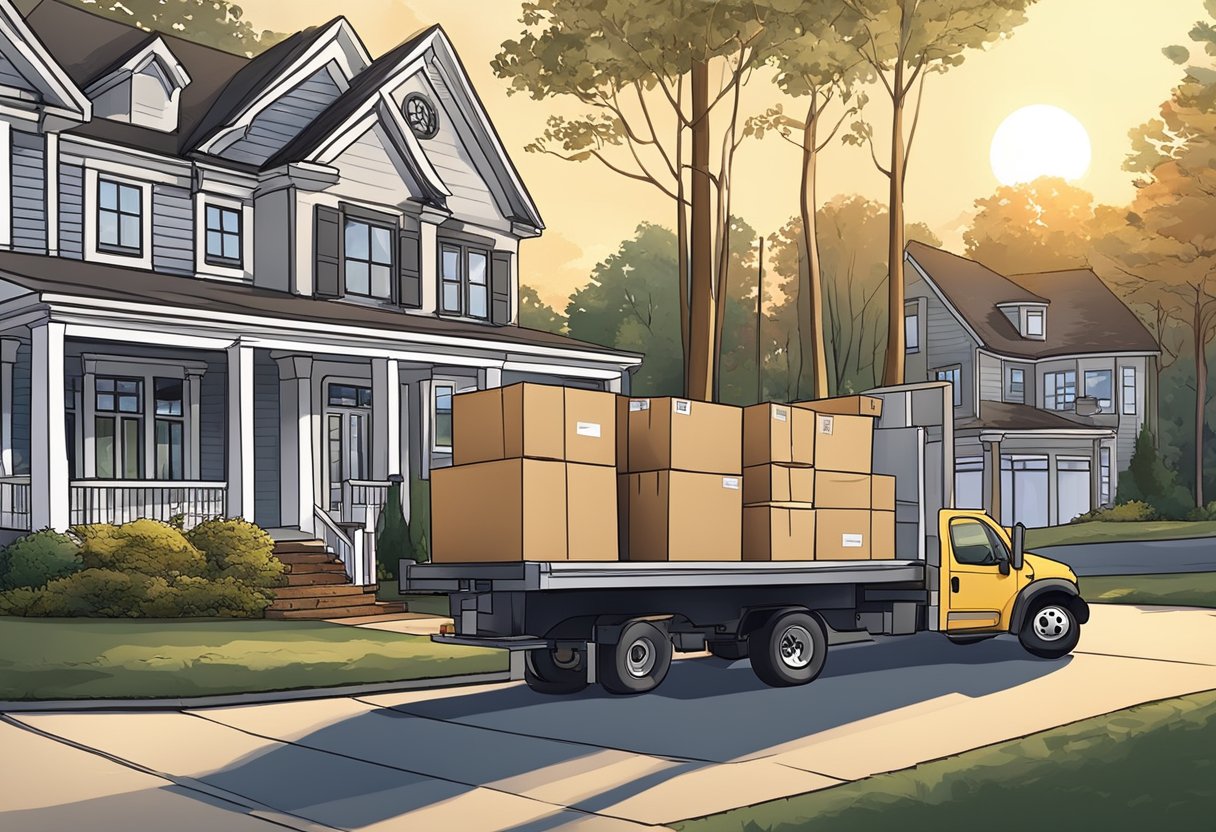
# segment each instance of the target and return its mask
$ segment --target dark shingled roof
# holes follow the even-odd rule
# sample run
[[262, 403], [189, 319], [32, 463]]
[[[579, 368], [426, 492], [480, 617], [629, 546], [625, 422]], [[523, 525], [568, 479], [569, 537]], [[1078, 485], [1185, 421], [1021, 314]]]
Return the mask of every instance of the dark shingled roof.
[[1022, 404], [984, 400], [980, 402], [979, 417], [961, 420], [956, 425], [956, 430], [981, 429], [1010, 430], [1059, 430], [1094, 429], [1095, 426], [1069, 419], [1053, 412]]
[[[1032, 359], [1083, 353], [1138, 352], [1157, 352], [1158, 345], [1136, 316], [1091, 270], [1083, 269], [1005, 277], [972, 260], [914, 241], [907, 244], [907, 252], [924, 271], [950, 304], [981, 339], [983, 346], [999, 354]], [[1003, 303], [1047, 304], [1046, 340], [1023, 339], [1015, 326], [997, 306]]]
[[507, 350], [513, 343], [600, 353], [614, 357], [641, 358], [635, 354], [547, 332], [515, 326], [497, 326], [407, 313], [396, 308], [300, 296], [236, 283], [161, 274], [151, 271], [49, 256], [0, 252], [0, 279], [37, 294], [56, 294], [137, 304], [147, 304], [330, 325], [349, 326], [501, 342]]

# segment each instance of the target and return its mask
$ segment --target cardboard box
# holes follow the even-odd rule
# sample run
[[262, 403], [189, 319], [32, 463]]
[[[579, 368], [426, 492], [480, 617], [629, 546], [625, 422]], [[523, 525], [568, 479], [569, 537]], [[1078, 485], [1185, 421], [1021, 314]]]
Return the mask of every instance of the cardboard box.
[[815, 559], [815, 510], [803, 504], [748, 506], [743, 509], [743, 561], [807, 561]]
[[628, 499], [629, 557], [631, 561], [736, 561], [741, 559], [742, 511], [740, 480], [738, 476], [679, 471], [654, 471], [630, 474]]
[[895, 477], [886, 475], [874, 474], [871, 478], [872, 489], [871, 494], [871, 508], [880, 511], [894, 511], [896, 507]]
[[618, 560], [625, 561], [629, 559], [629, 511], [630, 475], [617, 473], [616, 477], [617, 487], [617, 526]]
[[860, 395], [843, 396], [798, 403], [821, 413], [841, 415], [857, 415], [875, 418], [881, 417], [883, 401], [877, 397]]
[[869, 510], [871, 506], [871, 475], [846, 472], [817, 470], [814, 487], [814, 503], [817, 508], [834, 509], [856, 509]]
[[895, 560], [896, 542], [895, 538], [896, 524], [894, 511], [876, 510], [871, 513], [871, 559], [878, 560]]
[[744, 467], [773, 463], [799, 464], [809, 466], [814, 464], [815, 423], [813, 412], [776, 403], [763, 403], [743, 408], [743, 463]]
[[742, 412], [734, 406], [675, 398], [657, 398], [630, 398], [627, 407], [628, 439], [627, 458], [628, 472], [673, 470], [741, 476]]
[[453, 397], [453, 463], [458, 466], [488, 461], [519, 458], [542, 459], [613, 466], [616, 462], [614, 394], [604, 392], [529, 383], [520, 383], [506, 387], [461, 393]]
[[796, 409], [815, 412], [814, 467], [825, 470], [869, 474], [872, 468], [872, 454], [874, 419], [869, 417], [820, 413], [812, 410], [818, 402], [794, 404]]
[[816, 472], [814, 468], [777, 464], [768, 464], [743, 468], [743, 505], [777, 502], [792, 502], [810, 505], [814, 500], [815, 480]]
[[815, 559], [820, 561], [831, 560], [866, 560], [870, 558], [871, 550], [871, 512], [859, 509], [817, 509], [815, 521], [816, 542]]
[[544, 460], [508, 459], [431, 470], [431, 515], [432, 561], [439, 563], [546, 561], [615, 561], [618, 556], [615, 470], [609, 467]]

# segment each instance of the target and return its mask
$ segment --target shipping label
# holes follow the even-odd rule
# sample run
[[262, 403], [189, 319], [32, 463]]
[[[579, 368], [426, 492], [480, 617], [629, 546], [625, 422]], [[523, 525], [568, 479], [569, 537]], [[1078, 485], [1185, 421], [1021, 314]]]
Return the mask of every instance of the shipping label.
[[691, 400], [674, 399], [673, 402], [673, 411], [678, 414], [685, 415], [689, 415], [691, 412]]
[[818, 428], [818, 433], [832, 436], [834, 427], [834, 417], [830, 415], [824, 415], [820, 414], [817, 418]]
[[650, 399], [634, 399], [629, 401], [629, 412], [636, 412], [649, 410], [650, 404]]
[[846, 533], [842, 535], [841, 544], [843, 548], [861, 548], [864, 544], [864, 536], [861, 534], [852, 534]]
[[785, 408], [775, 407], [773, 410], [773, 419], [780, 421], [788, 421], [788, 412]]
[[723, 477], [723, 487], [727, 489], [736, 490], [740, 489], [740, 479], [736, 477]]
[[576, 422], [576, 435], [597, 438], [601, 438], [601, 427], [599, 423], [583, 422]]

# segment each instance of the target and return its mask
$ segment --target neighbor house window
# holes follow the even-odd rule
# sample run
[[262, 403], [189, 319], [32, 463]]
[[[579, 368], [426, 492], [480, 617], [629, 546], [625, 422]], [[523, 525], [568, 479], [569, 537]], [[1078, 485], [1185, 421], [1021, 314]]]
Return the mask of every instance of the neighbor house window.
[[433, 435], [433, 447], [437, 450], [450, 450], [452, 446], [452, 400], [455, 390], [452, 384], [435, 384], [434, 389]]
[[179, 378], [158, 378], [153, 379], [155, 418], [155, 475], [158, 480], [180, 480], [184, 478], [184, 432], [185, 428], [184, 403], [184, 381]]
[[1102, 447], [1099, 452], [1100, 458], [1100, 501], [1103, 506], [1110, 505], [1111, 499], [1111, 451], [1109, 447]]
[[939, 369], [935, 371], [935, 378], [939, 381], [946, 381], [951, 383], [953, 392], [953, 405], [956, 407], [961, 406], [961, 367], [955, 365], [954, 367]]
[[358, 295], [387, 299], [391, 299], [392, 247], [393, 231], [389, 228], [357, 219], [347, 218], [345, 222], [344, 257], [345, 290], [347, 295]]
[[213, 265], [236, 267], [242, 267], [242, 234], [241, 211], [232, 208], [213, 205], [207, 205], [205, 209], [206, 244], [206, 262]]
[[1018, 368], [1011, 368], [1009, 372], [1008, 399], [1011, 402], [1024, 403], [1025, 399], [1025, 370]]
[[1085, 395], [1092, 398], [1097, 399], [1100, 413], [1113, 413], [1113, 383], [1111, 370], [1098, 370], [1084, 372]]
[[915, 353], [919, 352], [920, 346], [919, 317], [914, 310], [909, 312], [905, 312], [904, 322], [905, 328], [905, 348], [907, 353]]
[[138, 186], [99, 177], [98, 182], [97, 245], [101, 251], [133, 256], [141, 256], [143, 248], [142, 231], [142, 189]]
[[488, 284], [490, 255], [487, 249], [466, 246], [455, 242], [443, 242], [440, 247], [441, 312], [452, 314], [460, 314], [479, 319], [488, 319], [489, 299]]
[[1123, 415], [1136, 415], [1137, 408], [1136, 371], [1134, 367], [1123, 367], [1121, 380], [1121, 411]]
[[1046, 409], [1061, 411], [1074, 409], [1076, 394], [1076, 371], [1068, 371], [1052, 372], [1044, 374], [1044, 405]]
[[143, 379], [98, 376], [95, 381], [94, 423], [96, 476], [101, 479], [140, 479], [143, 474]]
[[1026, 334], [1030, 337], [1040, 338], [1044, 337], [1044, 312], [1036, 310], [1026, 312]]

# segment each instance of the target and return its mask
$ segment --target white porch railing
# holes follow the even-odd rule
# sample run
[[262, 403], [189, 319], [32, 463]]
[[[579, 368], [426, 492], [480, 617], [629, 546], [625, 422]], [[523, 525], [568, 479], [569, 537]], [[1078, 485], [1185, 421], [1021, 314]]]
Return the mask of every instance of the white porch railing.
[[370, 516], [373, 531], [380, 511], [386, 503], [390, 484], [386, 481], [362, 480], [347, 480], [342, 483], [342, 501], [341, 522], [346, 525], [355, 524], [366, 527]]
[[319, 537], [344, 565], [348, 577], [354, 585], [367, 586], [376, 584], [375, 529], [375, 512], [370, 513], [371, 520], [360, 525], [350, 524], [344, 529], [326, 510], [315, 506], [316, 531]]
[[81, 480], [70, 483], [70, 521], [73, 525], [99, 523], [120, 524], [143, 518], [168, 522], [180, 516], [186, 530], [206, 520], [226, 515], [227, 482], [112, 480]]
[[18, 530], [30, 530], [31, 523], [30, 478], [26, 476], [14, 476], [10, 477], [0, 477], [0, 528]]

